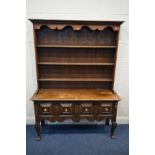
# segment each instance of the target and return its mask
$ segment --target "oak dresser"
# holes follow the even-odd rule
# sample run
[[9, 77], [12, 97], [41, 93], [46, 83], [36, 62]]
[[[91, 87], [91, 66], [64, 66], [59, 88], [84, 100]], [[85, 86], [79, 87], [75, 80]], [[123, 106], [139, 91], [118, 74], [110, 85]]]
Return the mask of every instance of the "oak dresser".
[[41, 140], [40, 131], [41, 125], [44, 125], [44, 121], [47, 120], [53, 122], [57, 121], [61, 122], [67, 119], [71, 119], [76, 122], [78, 122], [82, 119], [86, 119], [90, 121], [100, 121], [105, 120], [107, 126], [111, 120], [111, 137], [114, 138], [114, 132], [117, 125], [116, 121], [117, 109], [117, 105], [120, 98], [114, 90], [114, 83], [116, 63], [118, 47], [120, 25], [124, 22], [120, 21], [82, 21], [60, 20], [49, 20], [29, 19], [33, 23], [34, 37], [34, 41], [36, 64], [37, 85], [37, 89], [35, 93], [32, 97], [32, 101], [34, 102], [35, 120], [35, 127], [37, 134], [36, 140]]

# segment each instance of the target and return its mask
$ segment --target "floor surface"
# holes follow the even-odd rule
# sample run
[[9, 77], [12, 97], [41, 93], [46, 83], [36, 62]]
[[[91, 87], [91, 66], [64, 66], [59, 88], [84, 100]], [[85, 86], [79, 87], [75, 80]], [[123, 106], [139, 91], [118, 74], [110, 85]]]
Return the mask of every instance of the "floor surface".
[[117, 129], [116, 130], [116, 139], [111, 139], [110, 136], [110, 126], [98, 125], [47, 125], [43, 127], [42, 128], [41, 132], [42, 138], [40, 141], [35, 141], [36, 131], [35, 133], [34, 126], [30, 125], [26, 125], [27, 133], [27, 139], [26, 143], [27, 143], [26, 149], [27, 151], [27, 155], [128, 155], [129, 153], [129, 125], [118, 125]]

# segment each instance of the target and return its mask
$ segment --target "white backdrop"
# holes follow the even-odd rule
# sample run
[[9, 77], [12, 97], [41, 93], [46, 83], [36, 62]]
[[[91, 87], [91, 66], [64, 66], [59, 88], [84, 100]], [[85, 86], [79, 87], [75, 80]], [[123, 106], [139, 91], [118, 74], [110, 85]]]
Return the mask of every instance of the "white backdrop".
[[128, 111], [129, 107], [129, 91], [128, 87], [129, 83], [128, 84], [129, 73], [128, 64], [129, 66], [128, 59], [129, 48], [128, 45], [128, 0], [77, 0], [79, 1], [71, 0], [27, 0], [27, 11], [26, 26], [27, 30], [26, 47], [26, 71], [27, 79], [26, 92], [27, 90], [26, 97], [26, 109], [27, 107], [26, 113], [27, 123], [29, 124], [34, 122], [34, 117], [33, 104], [30, 99], [36, 89], [36, 83], [35, 62], [34, 51], [33, 36], [33, 32], [32, 23], [28, 21], [29, 18], [50, 19], [57, 19], [80, 20], [119, 20], [126, 22], [122, 24], [120, 34], [118, 54], [118, 57], [116, 70], [115, 87], [116, 92], [120, 95], [122, 100], [119, 102], [118, 109], [118, 115], [117, 119], [118, 123], [128, 123], [129, 113]]

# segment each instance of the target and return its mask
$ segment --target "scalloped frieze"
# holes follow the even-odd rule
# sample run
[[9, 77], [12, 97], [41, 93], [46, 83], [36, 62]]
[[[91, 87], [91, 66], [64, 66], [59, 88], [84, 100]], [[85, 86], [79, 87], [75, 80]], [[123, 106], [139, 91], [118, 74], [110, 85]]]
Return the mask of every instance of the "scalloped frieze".
[[[63, 117], [59, 116], [61, 117], [57, 116], [53, 116], [51, 117], [44, 117], [44, 119], [49, 121], [52, 122], [57, 122], [55, 121], [60, 122], [62, 122], [66, 120], [67, 119], [69, 118], [67, 117]], [[106, 117], [96, 117], [98, 118], [92, 117], [86, 117], [87, 120], [91, 122], [96, 121], [101, 121], [106, 119]], [[75, 122], [78, 122], [84, 118], [80, 118], [80, 114], [78, 117], [72, 116], [74, 117], [70, 117], [71, 120]]]
[[97, 31], [102, 31], [107, 28], [109, 27], [113, 29], [113, 31], [119, 31], [119, 26], [107, 25], [64, 25], [58, 24], [60, 25], [56, 24], [58, 25], [52, 24], [34, 24], [34, 29], [38, 30], [45, 26], [49, 28], [49, 29], [56, 30], [62, 30], [66, 27], [68, 26], [73, 27], [71, 28], [75, 31], [80, 31], [83, 27], [87, 27], [91, 30], [94, 31], [99, 30]]

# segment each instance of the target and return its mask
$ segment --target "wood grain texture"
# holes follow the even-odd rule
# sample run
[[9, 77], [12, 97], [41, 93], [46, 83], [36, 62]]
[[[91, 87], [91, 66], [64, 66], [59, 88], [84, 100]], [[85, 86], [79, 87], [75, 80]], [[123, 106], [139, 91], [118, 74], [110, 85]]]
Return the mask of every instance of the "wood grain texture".
[[97, 48], [111, 48], [109, 47], [115, 48], [116, 44], [116, 33], [118, 32], [114, 32], [111, 27], [109, 27], [100, 32], [101, 31], [92, 31], [86, 27], [82, 28], [81, 31], [75, 31], [70, 27], [68, 26], [64, 28], [64, 29], [60, 31], [56, 30], [52, 30], [45, 26], [38, 30], [36, 30], [37, 42], [37, 46], [40, 47], [57, 47], [55, 46], [62, 47], [67, 47], [65, 46], [76, 48], [76, 47], [87, 48], [92, 47]]
[[78, 101], [76, 100], [83, 101], [103, 101], [119, 101], [120, 99], [118, 95], [113, 93], [114, 92], [109, 90], [89, 89], [42, 89], [44, 90], [39, 90], [38, 93], [33, 96], [32, 99], [34, 101], [40, 100], [45, 101], [60, 101], [62, 100], [69, 101], [73, 100]]

